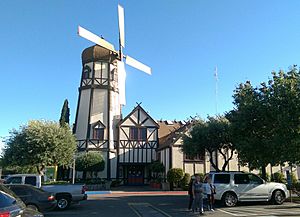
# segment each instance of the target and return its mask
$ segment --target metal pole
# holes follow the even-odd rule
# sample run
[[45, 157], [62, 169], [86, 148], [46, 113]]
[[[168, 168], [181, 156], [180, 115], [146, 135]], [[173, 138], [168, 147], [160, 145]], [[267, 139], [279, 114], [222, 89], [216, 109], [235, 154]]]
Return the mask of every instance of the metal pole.
[[75, 184], [75, 172], [76, 174], [75, 165], [75, 158], [74, 156], [73, 165], [72, 178], [72, 184]]

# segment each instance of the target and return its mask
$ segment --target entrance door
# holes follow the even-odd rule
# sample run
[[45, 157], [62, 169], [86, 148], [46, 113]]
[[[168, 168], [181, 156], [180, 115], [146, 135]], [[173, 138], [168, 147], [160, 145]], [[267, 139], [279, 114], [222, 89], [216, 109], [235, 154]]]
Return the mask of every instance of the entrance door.
[[136, 165], [138, 166], [128, 166], [127, 170], [128, 184], [129, 185], [143, 185], [144, 183], [144, 166]]

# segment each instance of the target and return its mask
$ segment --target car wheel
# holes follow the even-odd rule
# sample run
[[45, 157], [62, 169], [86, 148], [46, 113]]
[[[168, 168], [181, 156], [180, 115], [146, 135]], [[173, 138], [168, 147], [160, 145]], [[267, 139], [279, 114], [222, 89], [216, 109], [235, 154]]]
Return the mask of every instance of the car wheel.
[[37, 211], [39, 211], [39, 209], [36, 205], [32, 204], [28, 204], [27, 207], [27, 208]]
[[277, 190], [273, 192], [272, 199], [274, 203], [274, 204], [279, 205], [280, 205], [285, 201], [285, 197], [283, 192], [281, 190]]
[[234, 193], [228, 192], [223, 196], [223, 201], [224, 205], [228, 207], [232, 207], [236, 206], [236, 205], [238, 201], [237, 197]]
[[60, 210], [64, 210], [68, 208], [70, 204], [70, 199], [66, 197], [61, 197], [57, 199], [57, 208]]

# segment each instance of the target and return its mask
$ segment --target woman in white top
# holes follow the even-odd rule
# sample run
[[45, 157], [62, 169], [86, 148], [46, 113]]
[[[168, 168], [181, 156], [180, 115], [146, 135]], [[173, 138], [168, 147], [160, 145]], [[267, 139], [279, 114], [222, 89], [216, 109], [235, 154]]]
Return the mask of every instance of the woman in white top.
[[212, 181], [210, 177], [207, 177], [206, 194], [207, 194], [208, 210], [213, 211], [214, 211], [214, 195], [216, 192], [216, 188], [212, 183]]

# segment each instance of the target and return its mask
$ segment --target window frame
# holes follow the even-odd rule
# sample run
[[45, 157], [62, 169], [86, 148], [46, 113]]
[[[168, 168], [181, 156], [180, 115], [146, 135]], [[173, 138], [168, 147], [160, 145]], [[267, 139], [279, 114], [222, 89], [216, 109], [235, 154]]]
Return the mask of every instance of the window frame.
[[134, 141], [147, 141], [147, 127], [136, 127], [134, 126], [129, 128], [129, 140]]

